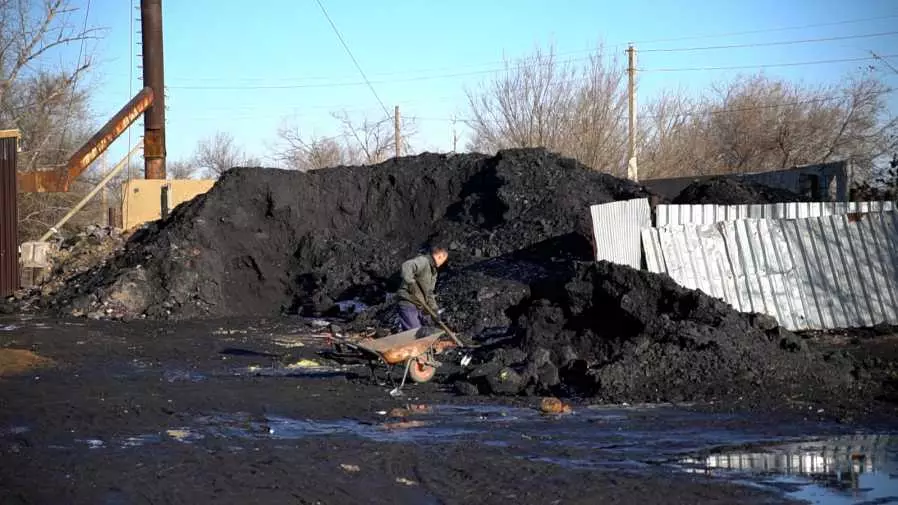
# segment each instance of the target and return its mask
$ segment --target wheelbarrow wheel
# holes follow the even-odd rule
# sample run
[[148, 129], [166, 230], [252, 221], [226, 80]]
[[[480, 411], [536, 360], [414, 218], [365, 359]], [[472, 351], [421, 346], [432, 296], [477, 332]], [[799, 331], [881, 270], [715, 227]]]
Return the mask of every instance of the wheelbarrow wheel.
[[417, 383], [424, 383], [429, 381], [434, 377], [436, 369], [434, 366], [428, 363], [429, 359], [425, 357], [420, 358], [413, 358], [409, 366], [409, 375], [412, 380]]

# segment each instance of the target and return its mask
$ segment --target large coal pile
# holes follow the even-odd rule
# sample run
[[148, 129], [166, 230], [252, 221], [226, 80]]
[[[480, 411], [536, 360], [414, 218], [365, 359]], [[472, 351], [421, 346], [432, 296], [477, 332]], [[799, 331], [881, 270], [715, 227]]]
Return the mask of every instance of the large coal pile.
[[457, 385], [461, 392], [516, 394], [522, 393], [584, 395], [612, 402], [736, 399], [771, 401], [808, 399], [818, 395], [836, 397], [850, 386], [853, 364], [836, 354], [825, 358], [808, 350], [802, 339], [779, 327], [771, 317], [739, 313], [720, 300], [679, 286], [668, 277], [605, 262], [576, 264], [567, 280], [553, 279], [531, 285], [532, 296], [514, 310], [514, 343], [488, 352], [482, 363]]
[[[401, 262], [429, 243], [442, 243], [452, 250], [445, 280], [469, 278], [442, 298], [442, 305], [451, 311], [454, 303], [469, 304], [472, 287], [494, 288], [492, 273], [504, 269], [477, 264], [489, 260], [512, 262], [527, 260], [542, 268], [558, 258], [588, 259], [592, 253], [588, 205], [649, 195], [641, 186], [603, 174], [540, 149], [502, 151], [497, 156], [428, 154], [396, 159], [371, 167], [337, 167], [308, 173], [258, 168], [241, 168], [228, 171], [210, 192], [176, 208], [170, 217], [134, 234], [124, 250], [105, 265], [79, 276], [51, 301], [66, 312], [115, 317], [189, 318], [234, 315], [271, 315], [285, 310], [314, 315], [330, 309], [336, 300], [358, 298], [370, 304], [383, 303], [385, 293], [396, 287], [393, 275]], [[475, 321], [500, 319], [494, 306], [486, 317], [472, 316]], [[524, 277], [507, 282], [530, 282], [530, 271]]]
[[676, 204], [709, 204], [728, 205], [784, 203], [788, 202], [809, 201], [808, 198], [783, 188], [775, 188], [744, 179], [728, 176], [722, 176], [706, 180], [694, 182], [685, 188], [671, 203]]

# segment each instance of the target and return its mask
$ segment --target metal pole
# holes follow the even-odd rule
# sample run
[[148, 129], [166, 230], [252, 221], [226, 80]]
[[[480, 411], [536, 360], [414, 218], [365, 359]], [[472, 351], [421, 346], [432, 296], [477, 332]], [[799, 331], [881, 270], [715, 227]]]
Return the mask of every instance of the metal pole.
[[395, 154], [397, 158], [401, 156], [401, 145], [400, 122], [400, 115], [399, 106], [397, 105], [394, 109], [394, 132]]
[[58, 233], [59, 229], [78, 212], [98, 193], [104, 188], [106, 184], [126, 166], [129, 158], [133, 154], [138, 151], [143, 147], [141, 143], [137, 143], [129, 152], [104, 178], [61, 219], [44, 234], [39, 241], [45, 241], [51, 237], [54, 233]]
[[147, 109], [144, 117], [145, 173], [145, 179], [166, 179], [165, 103], [162, 17], [161, 0], [141, 0], [141, 15], [143, 66], [144, 86], [150, 87], [154, 93], [154, 100], [152, 105]]
[[5, 297], [14, 293], [20, 285], [17, 203], [17, 164], [18, 142], [20, 134], [19, 130], [0, 130], [0, 297]]
[[636, 131], [637, 125], [636, 102], [636, 49], [631, 43], [627, 49], [628, 61], [628, 110], [629, 120], [628, 143], [627, 176], [634, 181], [638, 181], [638, 174], [636, 156]]

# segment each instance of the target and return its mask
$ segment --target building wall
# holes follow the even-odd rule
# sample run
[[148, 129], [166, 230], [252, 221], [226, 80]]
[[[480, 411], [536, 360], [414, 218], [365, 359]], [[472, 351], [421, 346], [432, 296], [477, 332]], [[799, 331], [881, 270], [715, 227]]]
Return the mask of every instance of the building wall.
[[178, 205], [208, 191], [214, 184], [215, 180], [165, 180], [136, 179], [128, 181], [123, 187], [122, 203], [122, 213], [123, 225], [125, 229], [131, 229], [147, 222], [161, 219], [162, 206], [161, 202], [163, 186], [169, 186], [169, 193], [170, 211]]
[[848, 162], [844, 161], [838, 161], [777, 170], [739, 174], [728, 174], [644, 180], [640, 181], [653, 192], [669, 199], [674, 199], [690, 184], [718, 177], [740, 178], [773, 187], [785, 189], [809, 197], [816, 201], [844, 202], [848, 200], [850, 176]]

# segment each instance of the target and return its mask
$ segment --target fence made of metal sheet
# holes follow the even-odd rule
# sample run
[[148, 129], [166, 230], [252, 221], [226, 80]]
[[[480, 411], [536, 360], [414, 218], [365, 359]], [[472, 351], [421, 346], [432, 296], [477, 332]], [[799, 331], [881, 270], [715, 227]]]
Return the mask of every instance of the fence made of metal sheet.
[[771, 204], [741, 205], [657, 205], [656, 210], [656, 226], [660, 227], [672, 225], [696, 225], [743, 219], [794, 219], [869, 212], [888, 212], [898, 209], [895, 201], [871, 201], [869, 202], [795, 202]]
[[12, 130], [0, 131], [0, 297], [4, 297], [13, 293], [19, 286], [18, 246], [17, 227], [17, 187], [16, 172], [18, 131]]
[[651, 227], [651, 212], [648, 199], [634, 199], [590, 206], [590, 210], [592, 218], [596, 261], [604, 260], [637, 268], [641, 268], [641, 230]]
[[728, 302], [740, 311], [765, 313], [777, 318], [781, 325], [792, 330], [825, 329], [873, 326], [879, 324], [898, 324], [898, 212], [872, 212], [868, 213], [847, 213], [800, 219], [747, 219], [703, 225], [679, 225], [646, 230], [642, 233], [649, 270], [668, 273], [674, 280], [688, 288], [698, 289]]

